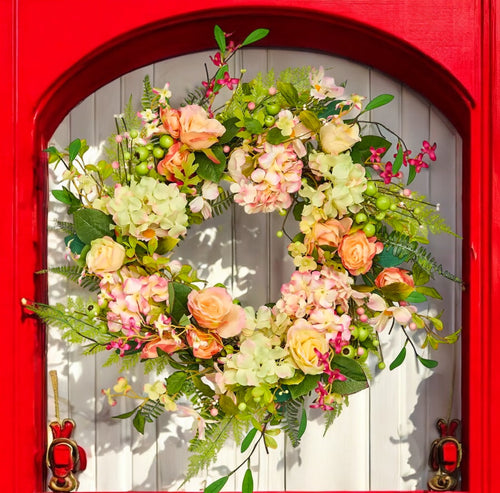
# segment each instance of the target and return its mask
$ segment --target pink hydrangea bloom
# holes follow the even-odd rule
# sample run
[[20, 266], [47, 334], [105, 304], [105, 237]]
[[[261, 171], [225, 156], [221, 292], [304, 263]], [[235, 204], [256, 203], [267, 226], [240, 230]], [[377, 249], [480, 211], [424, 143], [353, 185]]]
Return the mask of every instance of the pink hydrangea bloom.
[[244, 206], [246, 213], [272, 212], [276, 210], [289, 208], [292, 203], [291, 195], [300, 189], [303, 164], [296, 154], [292, 145], [273, 145], [265, 143], [263, 149], [263, 153], [258, 157], [255, 168], [248, 178], [242, 171], [242, 167], [248, 165], [245, 154], [240, 151], [230, 158], [229, 171], [235, 181], [230, 190], [236, 194], [234, 198], [235, 202]]

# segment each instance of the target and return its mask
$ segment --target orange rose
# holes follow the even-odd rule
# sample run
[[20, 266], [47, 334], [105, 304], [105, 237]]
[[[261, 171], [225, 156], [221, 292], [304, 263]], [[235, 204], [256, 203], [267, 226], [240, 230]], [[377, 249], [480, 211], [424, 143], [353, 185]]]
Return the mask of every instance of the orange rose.
[[175, 109], [169, 108], [162, 108], [160, 112], [160, 117], [164, 128], [167, 133], [174, 139], [178, 139], [180, 134], [180, 111]]
[[164, 333], [163, 337], [157, 337], [146, 344], [143, 348], [141, 354], [141, 359], [145, 359], [154, 358], [158, 357], [157, 348], [165, 352], [165, 353], [170, 354], [176, 351], [185, 347], [181, 340], [175, 340]]
[[182, 142], [176, 142], [169, 148], [168, 152], [162, 160], [158, 164], [157, 169], [158, 173], [166, 177], [168, 181], [175, 181], [175, 177], [174, 172], [176, 169], [182, 171], [184, 163], [186, 162], [189, 156], [189, 151], [185, 149], [181, 150]]
[[209, 359], [214, 355], [218, 353], [222, 350], [223, 346], [221, 338], [216, 334], [204, 332], [191, 326], [187, 331], [186, 335], [188, 343], [192, 349], [194, 357], [205, 359]]
[[180, 117], [179, 121], [180, 127], [180, 141], [193, 150], [200, 150], [208, 148], [217, 142], [218, 138], [224, 134], [226, 129], [218, 120], [209, 118], [207, 113], [202, 107], [195, 105], [188, 105], [180, 109]]
[[414, 282], [411, 276], [408, 271], [394, 267], [389, 267], [391, 268], [386, 268], [379, 274], [375, 280], [375, 283], [378, 288], [381, 288], [390, 284], [397, 283], [403, 283], [409, 286], [414, 287]]
[[344, 236], [340, 244], [338, 252], [342, 260], [344, 267], [353, 275], [365, 274], [372, 267], [372, 261], [374, 256], [383, 250], [383, 244], [377, 241], [375, 236], [368, 238], [363, 231], [359, 230], [353, 234]]
[[212, 287], [198, 291], [192, 290], [188, 296], [188, 309], [200, 326], [215, 332], [221, 337], [226, 338], [238, 335], [244, 327], [246, 323], [246, 316], [242, 307], [234, 304], [231, 297], [225, 288], [217, 287]]
[[[316, 246], [320, 247], [321, 245], [337, 248], [341, 241], [343, 236], [348, 232], [352, 224], [352, 220], [346, 217], [340, 220], [332, 219], [322, 222], [316, 222], [312, 227], [310, 232], [305, 235], [304, 242], [307, 249], [307, 254], [311, 254]], [[318, 248], [318, 252], [322, 258], [322, 252], [320, 248]]]

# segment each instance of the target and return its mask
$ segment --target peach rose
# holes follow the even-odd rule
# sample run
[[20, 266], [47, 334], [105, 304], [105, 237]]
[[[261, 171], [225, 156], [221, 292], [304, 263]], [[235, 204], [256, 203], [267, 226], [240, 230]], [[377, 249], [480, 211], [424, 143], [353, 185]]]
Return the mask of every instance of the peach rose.
[[171, 354], [176, 351], [185, 347], [181, 340], [175, 340], [166, 333], [164, 333], [162, 337], [157, 337], [146, 344], [143, 348], [141, 352], [141, 359], [149, 359], [158, 357], [157, 349], [161, 350], [168, 354]]
[[101, 275], [105, 273], [115, 272], [122, 267], [125, 257], [125, 248], [120, 244], [115, 241], [109, 236], [106, 236], [92, 241], [90, 251], [87, 253], [86, 260], [87, 267], [89, 271], [97, 275]]
[[189, 151], [185, 149], [181, 150], [182, 142], [175, 142], [169, 149], [167, 153], [163, 159], [158, 163], [157, 169], [158, 173], [166, 177], [168, 181], [175, 181], [175, 177], [174, 173], [176, 169], [182, 171], [184, 163], [186, 163], [189, 156]]
[[349, 149], [357, 142], [361, 140], [359, 136], [359, 129], [358, 125], [349, 125], [342, 123], [337, 124], [330, 122], [321, 127], [320, 132], [320, 140], [322, 149], [327, 153], [336, 155]]
[[208, 148], [217, 142], [218, 138], [224, 134], [226, 129], [218, 120], [209, 118], [207, 113], [202, 107], [195, 105], [188, 105], [180, 109], [180, 117], [179, 121], [180, 127], [180, 141], [193, 150], [199, 150]]
[[209, 359], [214, 355], [220, 352], [223, 348], [222, 339], [216, 334], [204, 332], [192, 326], [187, 331], [186, 335], [188, 343], [192, 349], [194, 357], [205, 359]]
[[395, 283], [402, 283], [406, 284], [411, 287], [414, 287], [414, 282], [410, 274], [405, 270], [394, 267], [390, 267], [382, 270], [375, 280], [375, 285], [379, 288]]
[[293, 360], [301, 371], [307, 374], [319, 374], [323, 372], [323, 366], [318, 365], [318, 357], [314, 349], [319, 351], [323, 354], [329, 350], [329, 346], [325, 335], [315, 329], [304, 319], [297, 319], [287, 332], [287, 347]]
[[246, 317], [243, 308], [234, 304], [231, 297], [225, 288], [217, 287], [212, 287], [198, 291], [192, 290], [188, 296], [188, 309], [200, 326], [208, 329], [217, 333], [220, 337], [227, 338], [238, 335], [244, 327], [246, 323]]
[[164, 128], [167, 133], [174, 139], [178, 139], [180, 134], [180, 111], [176, 109], [168, 108], [162, 108], [160, 112], [160, 118], [162, 122]]
[[338, 252], [342, 260], [344, 267], [353, 275], [365, 274], [372, 267], [372, 261], [374, 256], [383, 250], [383, 244], [377, 241], [375, 236], [368, 238], [363, 231], [359, 230], [353, 234], [344, 236], [340, 244]]
[[[322, 222], [316, 222], [312, 227], [310, 232], [305, 235], [304, 242], [307, 249], [307, 253], [311, 254], [316, 246], [320, 247], [320, 246], [325, 245], [331, 247], [337, 248], [341, 241], [343, 236], [348, 232], [352, 224], [352, 219], [346, 217], [340, 220], [332, 219]], [[320, 248], [318, 248], [318, 252], [321, 256]]]

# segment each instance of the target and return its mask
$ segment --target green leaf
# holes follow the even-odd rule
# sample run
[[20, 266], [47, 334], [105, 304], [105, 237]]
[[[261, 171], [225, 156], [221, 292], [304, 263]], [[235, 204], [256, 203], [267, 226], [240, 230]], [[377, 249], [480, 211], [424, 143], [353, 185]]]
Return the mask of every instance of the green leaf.
[[136, 414], [133, 420], [133, 425], [134, 427], [139, 433], [144, 434], [145, 422], [145, 418], [143, 414], [139, 410]]
[[427, 299], [422, 293], [415, 291], [413, 291], [410, 295], [405, 298], [405, 300], [409, 303], [422, 303], [428, 300]]
[[375, 257], [376, 260], [379, 265], [384, 268], [397, 266], [403, 263], [403, 259], [393, 254], [393, 250], [389, 247], [385, 247], [382, 252]]
[[414, 282], [417, 286], [421, 286], [427, 283], [430, 279], [430, 275], [417, 263], [416, 262], [413, 266], [412, 271], [412, 275]]
[[298, 430], [297, 437], [300, 441], [300, 439], [303, 435], [306, 429], [307, 425], [307, 414], [304, 408], [302, 408], [302, 412], [300, 424]]
[[357, 142], [351, 149], [351, 157], [354, 163], [364, 164], [365, 162], [371, 155], [370, 146], [376, 149], [383, 148], [386, 150], [380, 155], [382, 156], [388, 151], [391, 146], [391, 143], [385, 139], [379, 136], [373, 135], [367, 135], [362, 137], [361, 141]]
[[240, 130], [240, 127], [235, 124], [240, 120], [236, 117], [234, 117], [222, 122], [226, 129], [225, 133], [221, 136], [219, 140], [219, 144], [223, 145], [229, 143], [237, 134]]
[[400, 142], [397, 152], [397, 154], [392, 167], [392, 173], [395, 174], [399, 171], [403, 162], [403, 149], [401, 144]]
[[171, 282], [168, 284], [169, 298], [169, 311], [176, 324], [181, 319], [183, 315], [189, 315], [189, 311], [187, 307], [187, 302], [188, 296], [192, 289], [191, 287], [185, 284], [176, 282]]
[[158, 247], [158, 239], [155, 237], [153, 237], [148, 243], [148, 253], [151, 255], [153, 255], [157, 249]]
[[247, 469], [244, 476], [242, 484], [242, 493], [253, 493], [254, 489], [254, 484], [253, 479], [252, 472], [250, 468], [247, 468]]
[[262, 124], [256, 119], [249, 118], [245, 118], [244, 123], [245, 128], [252, 134], [260, 134], [264, 131]]
[[295, 399], [303, 395], [305, 395], [312, 391], [317, 385], [320, 375], [306, 375], [304, 379], [300, 383], [296, 385], [290, 385], [288, 388], [291, 394], [293, 399]]
[[338, 369], [342, 375], [346, 377], [345, 381], [336, 380], [332, 384], [332, 392], [336, 392], [345, 395], [352, 394], [368, 388], [368, 380], [364, 371], [360, 364], [356, 360], [340, 355], [335, 355], [331, 363], [331, 369]]
[[247, 434], [243, 440], [241, 444], [241, 448], [240, 449], [241, 453], [244, 453], [249, 447], [253, 441], [255, 437], [258, 430], [256, 428], [252, 428]]
[[214, 163], [204, 152], [195, 152], [195, 160], [198, 165], [197, 172], [198, 176], [203, 179], [218, 183], [222, 176], [225, 168], [226, 158], [221, 148], [217, 147], [212, 150], [219, 161], [219, 163]]
[[277, 441], [271, 436], [267, 434], [264, 435], [264, 440], [265, 444], [268, 448], [275, 449], [279, 448], [278, 447]]
[[269, 31], [269, 29], [261, 28], [255, 30], [247, 36], [243, 42], [242, 41], [241, 47], [246, 46], [262, 39], [268, 35]]
[[90, 244], [93, 240], [107, 236], [112, 236], [112, 232], [111, 228], [114, 224], [112, 218], [108, 215], [101, 211], [96, 209], [90, 209], [86, 208], [75, 211], [73, 215], [76, 234], [83, 243]]
[[166, 381], [167, 385], [167, 391], [170, 396], [174, 395], [181, 391], [183, 385], [186, 380], [187, 376], [186, 372], [181, 371], [177, 371], [172, 374], [168, 377]]
[[223, 30], [217, 25], [215, 25], [214, 30], [214, 36], [218, 46], [222, 54], [224, 54], [226, 49], [226, 38]]
[[287, 138], [289, 137], [284, 136], [279, 128], [275, 127], [272, 127], [268, 132], [266, 136], [266, 141], [273, 145], [277, 145], [282, 143], [289, 139]]
[[219, 403], [220, 407], [225, 414], [230, 416], [235, 415], [239, 412], [238, 408], [235, 404], [231, 398], [226, 395], [221, 395], [219, 399]]
[[136, 412], [138, 408], [136, 407], [130, 411], [116, 416], [113, 416], [114, 419], [126, 419], [130, 417]]
[[321, 127], [321, 123], [316, 114], [309, 110], [304, 110], [300, 112], [299, 117], [300, 120], [306, 127], [314, 132], [318, 132]]
[[418, 355], [417, 356], [417, 357], [421, 364], [426, 367], [431, 369], [436, 367], [437, 365], [438, 367], [438, 362], [434, 360], [428, 359], [426, 359]]
[[439, 292], [434, 288], [426, 286], [417, 286], [416, 289], [417, 292], [422, 294], [426, 296], [429, 296], [436, 299], [443, 299]]
[[393, 370], [402, 364], [406, 356], [406, 348], [404, 345], [403, 347], [398, 355], [392, 362], [389, 367], [391, 371], [392, 370]]
[[80, 150], [82, 144], [81, 140], [77, 138], [70, 143], [68, 148], [69, 156], [69, 160], [70, 162], [74, 160], [78, 154]]
[[409, 170], [408, 175], [407, 185], [411, 184], [416, 176], [416, 170], [414, 166], [409, 166]]
[[443, 328], [443, 323], [439, 318], [435, 317], [429, 317], [429, 319], [433, 324], [437, 330], [442, 330]]
[[297, 106], [299, 99], [298, 93], [295, 87], [291, 83], [279, 81], [278, 80], [277, 85], [278, 90], [287, 103], [291, 106]]
[[319, 119], [320, 118], [324, 118], [325, 119], [332, 115], [338, 115], [340, 111], [338, 105], [340, 101], [338, 100], [331, 100], [318, 114]]
[[203, 382], [200, 377], [196, 376], [192, 376], [192, 382], [195, 387], [206, 396], [210, 398], [214, 396], [215, 395], [215, 391], [208, 385]]
[[69, 235], [64, 238], [65, 245], [70, 248], [71, 252], [76, 255], [80, 255], [83, 250], [85, 247], [85, 243], [84, 243], [80, 240], [76, 234], [72, 235]]
[[78, 204], [81, 205], [80, 201], [70, 190], [65, 187], [64, 186], [62, 190], [54, 190], [52, 191], [52, 195], [59, 201], [65, 204], [70, 205]]
[[227, 482], [229, 478], [229, 476], [225, 476], [213, 482], [204, 489], [204, 493], [219, 493], [225, 485]]
[[385, 298], [392, 301], [400, 301], [404, 300], [408, 301], [410, 297], [414, 294], [414, 288], [405, 283], [398, 282], [389, 284], [381, 288], [381, 291], [384, 297]]
[[369, 102], [364, 109], [363, 112], [366, 112], [382, 106], [387, 104], [393, 100], [395, 96], [388, 94], [381, 94]]

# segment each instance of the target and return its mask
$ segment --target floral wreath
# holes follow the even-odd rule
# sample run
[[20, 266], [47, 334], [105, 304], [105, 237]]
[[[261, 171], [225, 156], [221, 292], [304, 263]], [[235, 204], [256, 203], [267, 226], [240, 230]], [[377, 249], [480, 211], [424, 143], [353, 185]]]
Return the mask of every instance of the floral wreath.
[[[97, 293], [97, 299], [69, 298], [66, 304], [49, 305], [26, 301], [26, 305], [44, 321], [61, 329], [69, 342], [86, 345], [85, 353], [109, 350], [109, 362], [121, 362], [126, 369], [142, 361], [145, 372], [168, 370], [168, 376], [144, 387], [144, 394], [136, 393], [123, 376], [112, 389], [102, 390], [112, 406], [120, 395], [137, 399], [137, 406], [116, 418], [131, 418], [138, 432], [165, 411], [192, 416], [195, 427], [187, 478], [195, 476], [215, 460], [231, 426], [242, 452], [250, 456], [262, 440], [268, 449], [278, 446], [274, 436], [283, 430], [296, 447], [307, 426], [306, 406], [323, 410], [327, 429], [352, 393], [368, 388], [368, 355], [375, 355], [379, 369], [385, 367], [377, 334], [397, 323], [407, 339], [390, 368], [394, 369], [404, 361], [408, 343], [421, 364], [432, 369], [438, 362], [420, 356], [411, 337], [414, 330], [427, 333], [423, 347], [456, 342], [459, 332], [443, 335], [441, 318], [420, 313], [415, 305], [440, 294], [427, 284], [435, 273], [456, 281], [460, 280], [442, 268], [423, 247], [428, 233], [451, 232], [433, 205], [407, 187], [418, 173], [435, 160], [436, 145], [424, 141], [420, 152], [414, 157], [399, 137], [382, 124], [362, 119], [367, 112], [392, 101], [392, 95], [379, 95], [363, 107], [363, 96], [350, 95], [320, 68], [289, 69], [278, 75], [260, 75], [247, 83], [229, 74], [228, 62], [238, 49], [266, 37], [268, 30], [256, 29], [238, 46], [216, 25], [214, 32], [218, 50], [211, 59], [217, 70], [178, 109], [170, 106], [171, 93], [168, 82], [162, 89], [152, 88], [148, 78], [144, 79], [143, 110], [137, 116], [130, 110], [116, 118], [117, 131], [108, 150], [109, 159], [90, 164], [85, 162], [86, 142], [77, 138], [64, 150], [48, 147], [49, 164], [64, 167], [63, 187], [52, 195], [67, 206], [72, 222], [58, 222], [73, 264], [50, 269]], [[206, 287], [193, 268], [169, 257], [193, 224], [198, 224], [225, 210], [234, 202], [249, 214], [277, 212], [283, 216], [283, 228], [277, 234], [290, 240], [288, 250], [296, 269], [275, 303], [257, 308], [242, 307], [222, 285]], [[237, 470], [246, 466], [242, 491], [254, 490], [250, 461], [246, 456], [239, 466], [204, 489], [208, 493], [217, 493]], [[221, 110], [213, 110], [214, 98], [224, 88], [232, 94]], [[286, 221], [296, 220], [300, 232], [291, 238], [285, 230]], [[392, 161], [386, 159], [391, 145], [386, 136], [398, 138]]]

